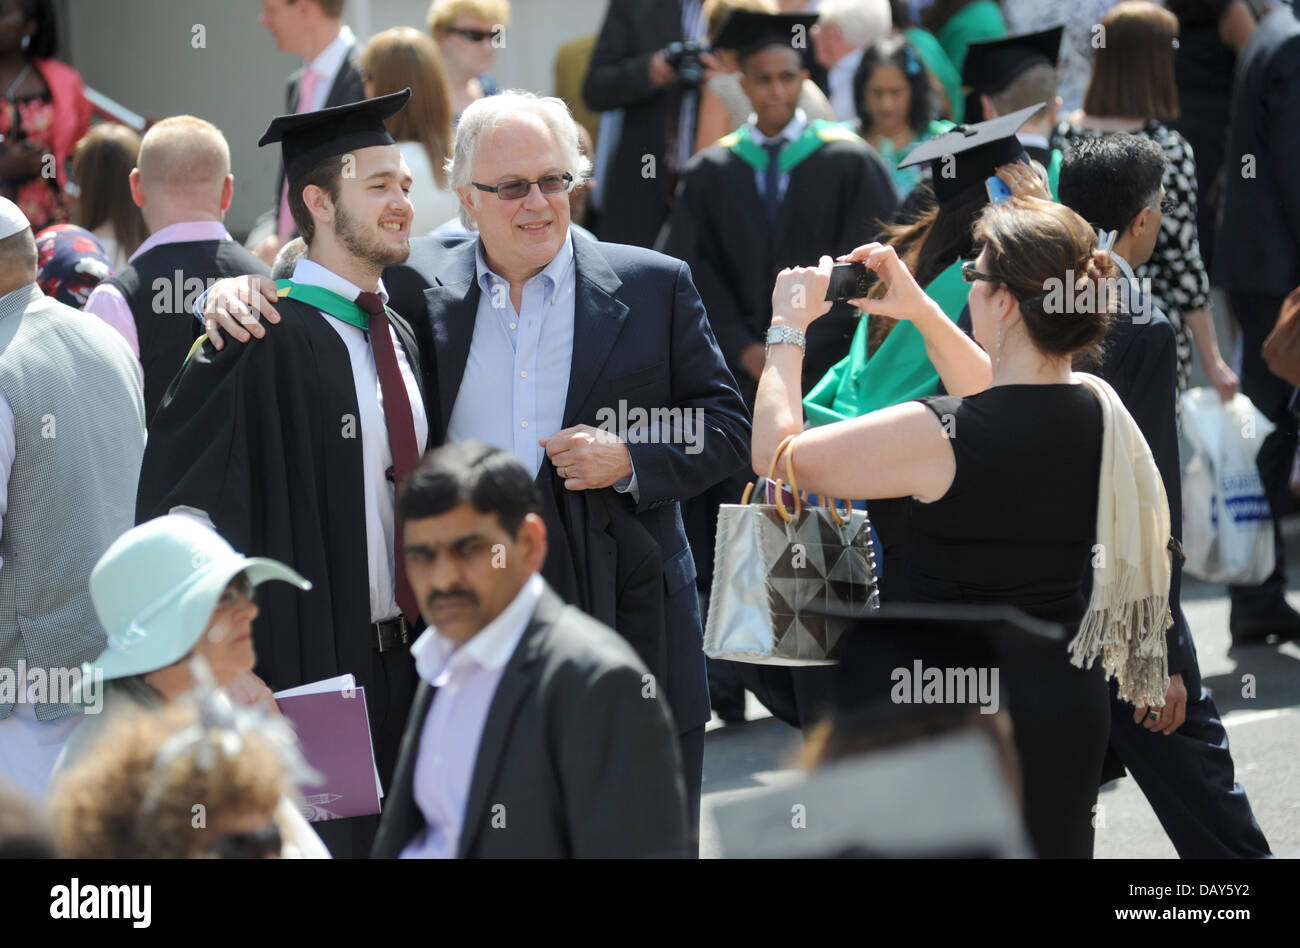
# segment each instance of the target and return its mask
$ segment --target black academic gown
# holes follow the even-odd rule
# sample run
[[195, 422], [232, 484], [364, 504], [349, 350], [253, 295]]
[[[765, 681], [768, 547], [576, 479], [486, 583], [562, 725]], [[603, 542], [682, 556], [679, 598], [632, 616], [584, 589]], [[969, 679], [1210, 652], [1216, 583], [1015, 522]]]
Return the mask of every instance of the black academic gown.
[[[285, 583], [266, 583], [258, 589], [259, 618], [253, 623], [257, 673], [273, 691], [351, 672], [373, 694], [374, 647], [369, 634], [370, 611], [361, 430], [351, 364], [345, 344], [316, 308], [285, 298], [276, 304], [282, 321], [262, 338], [216, 351], [205, 342], [172, 382], [151, 427], [138, 488], [136, 518], [141, 523], [183, 504], [207, 511], [217, 531], [244, 555], [273, 557], [294, 567], [313, 584], [305, 593]], [[421, 379], [419, 352], [412, 330], [401, 318], [390, 316], [417, 380]], [[370, 704], [372, 733], [380, 730], [379, 707]]]
[[[775, 225], [767, 219], [754, 168], [721, 144], [708, 147], [696, 155], [689, 165], [664, 246], [666, 252], [688, 262], [723, 355], [750, 406], [758, 383], [743, 370], [739, 355], [749, 343], [762, 343], [771, 319], [771, 297], [777, 273], [785, 267], [815, 265], [822, 254], [841, 255], [877, 237], [880, 220], [888, 220], [898, 201], [887, 166], [865, 141], [851, 139], [828, 142], [793, 168]], [[808, 333], [803, 378], [805, 392], [847, 353], [856, 327], [856, 313], [841, 303], [813, 324]]]

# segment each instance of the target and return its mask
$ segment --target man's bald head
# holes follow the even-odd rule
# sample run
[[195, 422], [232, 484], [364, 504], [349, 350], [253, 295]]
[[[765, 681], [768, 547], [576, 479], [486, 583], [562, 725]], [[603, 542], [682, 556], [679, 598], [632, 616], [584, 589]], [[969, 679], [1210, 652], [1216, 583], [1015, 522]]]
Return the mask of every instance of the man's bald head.
[[180, 219], [220, 219], [229, 204], [231, 188], [229, 147], [221, 131], [209, 122], [193, 116], [183, 115], [165, 119], [152, 126], [142, 140], [136, 171], [133, 175], [133, 190], [152, 231]]
[[38, 254], [32, 230], [28, 227], [0, 240], [0, 296], [11, 291], [36, 281]]
[[143, 138], [138, 160], [143, 185], [147, 192], [159, 188], [210, 188], [219, 191], [224, 178], [230, 171], [230, 152], [226, 141], [220, 130], [210, 123], [194, 116], [182, 115], [165, 119], [152, 126]]

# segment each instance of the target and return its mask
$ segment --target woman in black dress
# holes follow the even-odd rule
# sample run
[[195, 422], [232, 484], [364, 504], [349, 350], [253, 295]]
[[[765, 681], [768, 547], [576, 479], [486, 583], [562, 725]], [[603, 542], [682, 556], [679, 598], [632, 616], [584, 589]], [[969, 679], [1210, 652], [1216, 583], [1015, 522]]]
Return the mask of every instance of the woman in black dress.
[[[1096, 247], [1096, 233], [1069, 208], [1036, 199], [1017, 199], [986, 209], [975, 226], [980, 255], [966, 270], [975, 342], [957, 329], [925, 295], [891, 247], [871, 243], [849, 255], [874, 270], [888, 288], [881, 299], [859, 301], [863, 309], [912, 320], [924, 334], [929, 355], [951, 395], [925, 398], [805, 432], [796, 439], [795, 474], [801, 487], [828, 496], [913, 498], [909, 586], [915, 601], [1007, 604], [1075, 631], [1090, 609], [1081, 585], [1094, 560], [1100, 489], [1113, 485], [1102, 473], [1105, 426], [1102, 403], [1071, 369], [1073, 357], [1094, 350], [1105, 337], [1110, 316], [1102, 309], [1062, 315], [1045, 302], [1045, 291], [1064, 278], [1066, 291], [1094, 289], [1114, 272], [1114, 263]], [[1025, 819], [1039, 856], [1091, 856], [1093, 813], [1109, 728], [1108, 694], [1102, 667], [1077, 668], [1064, 648], [1057, 663], [1029, 669], [1003, 670], [1022, 774]], [[752, 448], [755, 466], [765, 468], [782, 438], [800, 431], [799, 350], [797, 343], [771, 345], [756, 399]], [[832, 260], [824, 256], [819, 267], [782, 271], [775, 288], [773, 325], [800, 331], [821, 314]]]

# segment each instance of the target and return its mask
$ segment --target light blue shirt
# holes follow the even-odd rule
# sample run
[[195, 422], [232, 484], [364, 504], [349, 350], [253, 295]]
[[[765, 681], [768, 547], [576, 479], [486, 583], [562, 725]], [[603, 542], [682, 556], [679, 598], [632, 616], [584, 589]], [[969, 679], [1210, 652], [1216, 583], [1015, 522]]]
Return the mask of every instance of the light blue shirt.
[[[555, 256], [542, 271], [525, 282], [518, 312], [511, 301], [509, 281], [489, 269], [480, 240], [476, 247], [476, 276], [481, 292], [463, 378], [448, 422], [447, 441], [476, 439], [514, 453], [535, 478], [547, 453], [537, 441], [561, 431], [572, 363], [576, 298], [576, 271], [571, 232]], [[636, 493], [636, 474], [614, 485], [616, 490]]]

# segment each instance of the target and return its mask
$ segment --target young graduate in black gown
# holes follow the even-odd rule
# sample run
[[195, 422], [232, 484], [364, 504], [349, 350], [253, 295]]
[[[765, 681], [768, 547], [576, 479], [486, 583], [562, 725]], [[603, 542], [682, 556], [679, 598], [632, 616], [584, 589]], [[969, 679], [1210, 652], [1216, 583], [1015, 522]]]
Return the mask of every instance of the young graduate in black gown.
[[[138, 522], [182, 508], [206, 519], [242, 553], [288, 561], [313, 584], [308, 593], [267, 588], [254, 629], [259, 675], [275, 691], [351, 672], [364, 693], [381, 781], [388, 783], [417, 681], [409, 646], [421, 624], [393, 521], [394, 490], [429, 442], [417, 342], [408, 324], [383, 305], [382, 269], [409, 256], [410, 174], [382, 121], [404, 107], [411, 90], [362, 102], [274, 119], [261, 144], [281, 142], [290, 189], [289, 205], [308, 248], [277, 304], [281, 325], [245, 346], [200, 345], [170, 386], [151, 427], [138, 489]], [[323, 826], [322, 836], [336, 856], [367, 854], [378, 818], [365, 817]]]
[[[875, 237], [898, 203], [888, 168], [872, 147], [841, 124], [809, 119], [797, 105], [808, 70], [808, 45], [796, 45], [816, 20], [815, 15], [789, 14], [769, 15], [736, 9], [726, 21], [713, 45], [737, 51], [744, 89], [754, 108], [752, 119], [694, 157], [687, 168], [662, 250], [688, 262], [722, 352], [747, 404], [752, 407], [771, 311], [771, 287], [778, 271], [826, 252], [843, 253]], [[737, 502], [748, 479], [742, 471], [687, 503], [684, 514], [699, 573], [696, 585], [705, 596], [710, 589], [718, 504]], [[856, 311], [840, 303], [812, 331], [803, 378], [808, 389], [847, 353], [856, 327]], [[727, 664], [710, 662], [710, 684], [714, 707], [728, 720], [743, 719], [743, 694]], [[741, 668], [751, 689], [763, 689], [750, 675], [788, 677], [786, 669]]]

